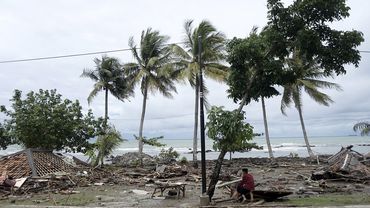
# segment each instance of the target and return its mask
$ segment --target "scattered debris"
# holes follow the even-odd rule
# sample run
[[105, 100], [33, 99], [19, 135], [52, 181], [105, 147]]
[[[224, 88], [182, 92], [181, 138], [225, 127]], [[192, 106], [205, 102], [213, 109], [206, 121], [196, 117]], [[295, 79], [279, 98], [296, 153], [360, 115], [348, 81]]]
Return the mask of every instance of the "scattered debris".
[[345, 148], [343, 148], [336, 154], [328, 158], [327, 161], [328, 165], [322, 167], [316, 171], [312, 174], [311, 179], [315, 180], [328, 179], [332, 179], [350, 181], [370, 181], [370, 168], [361, 162], [366, 158], [361, 154], [351, 149], [354, 146], [350, 145]]

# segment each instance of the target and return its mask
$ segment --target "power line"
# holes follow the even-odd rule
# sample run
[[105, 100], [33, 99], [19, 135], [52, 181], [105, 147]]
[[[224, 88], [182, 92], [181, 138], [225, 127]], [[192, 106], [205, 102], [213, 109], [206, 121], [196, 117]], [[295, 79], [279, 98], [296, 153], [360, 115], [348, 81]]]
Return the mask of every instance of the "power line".
[[[32, 58], [19, 59], [9, 60], [0, 61], [0, 64], [9, 63], [27, 62], [34, 61], [44, 60], [53, 59], [57, 59], [75, 57], [84, 56], [100, 54], [104, 54], [118, 52], [130, 51], [132, 49], [130, 48], [126, 48], [124, 49], [109, 50], [103, 51], [89, 52], [83, 53], [71, 54], [55, 56], [40, 57]], [[179, 43], [174, 43], [164, 44], [164, 46], [169, 45], [178, 44], [182, 44], [185, 42], [177, 42]], [[363, 53], [370, 53], [370, 50], [361, 50], [358, 52]], [[139, 49], [141, 48], [136, 48]]]
[[[187, 114], [183, 114], [168, 116], [159, 117], [155, 117], [144, 119], [147, 120], [158, 120], [169, 119], [183, 117], [187, 116], [194, 115], [193, 113], [189, 113]], [[135, 120], [135, 121], [140, 119], [134, 118], [113, 118], [108, 120]]]
[[[43, 60], [54, 59], [68, 58], [73, 57], [86, 56], [90, 55], [103, 54], [117, 52], [121, 52], [133, 50], [130, 48], [126, 48], [124, 49], [109, 50], [103, 51], [90, 52], [73, 54], [54, 56], [40, 57], [32, 58], [18, 59], [10, 60], [0, 61], [0, 64], [9, 63], [26, 62]], [[165, 46], [177, 44], [182, 44], [185, 42], [179, 42], [177, 43], [162, 44]], [[139, 48], [138, 48], [136, 49], [141, 49]]]

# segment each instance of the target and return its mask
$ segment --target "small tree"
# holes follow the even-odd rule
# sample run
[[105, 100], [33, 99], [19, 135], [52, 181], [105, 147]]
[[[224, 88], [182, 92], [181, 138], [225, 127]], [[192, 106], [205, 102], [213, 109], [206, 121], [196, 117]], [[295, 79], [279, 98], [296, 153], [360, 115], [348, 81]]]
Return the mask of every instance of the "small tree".
[[1, 106], [1, 110], [10, 119], [6, 119], [4, 125], [7, 130], [7, 135], [12, 139], [12, 143], [20, 144], [26, 148], [40, 148], [52, 150], [63, 150], [74, 152], [84, 152], [91, 146], [87, 140], [102, 133], [102, 128], [103, 118], [95, 119], [91, 111], [84, 115], [81, 113], [82, 108], [78, 101], [73, 102], [67, 99], [62, 99], [62, 95], [57, 94], [56, 90], [44, 90], [40, 89], [38, 93], [32, 91], [26, 95], [26, 99], [22, 99], [22, 92], [16, 89], [12, 100], [12, 110], [7, 110], [5, 106]]
[[208, 117], [208, 121], [206, 125], [208, 129], [207, 134], [209, 138], [213, 140], [213, 149], [220, 152], [213, 171], [209, 185], [207, 194], [209, 195], [210, 201], [214, 194], [215, 186], [217, 184], [220, 172], [224, 157], [227, 152], [244, 151], [248, 151], [254, 148], [260, 148], [254, 143], [248, 143], [253, 137], [253, 127], [248, 124], [244, 122], [244, 112], [238, 112], [237, 110], [231, 111], [226, 111], [221, 107], [215, 107], [215, 106], [210, 109]]
[[105, 130], [104, 134], [99, 136], [95, 144], [94, 143], [94, 148], [90, 149], [87, 153], [90, 159], [93, 166], [102, 165], [103, 165], [104, 158], [110, 155], [113, 151], [113, 150], [119, 146], [121, 142], [125, 141], [127, 140], [123, 139], [119, 131], [116, 130], [114, 126], [108, 126]]

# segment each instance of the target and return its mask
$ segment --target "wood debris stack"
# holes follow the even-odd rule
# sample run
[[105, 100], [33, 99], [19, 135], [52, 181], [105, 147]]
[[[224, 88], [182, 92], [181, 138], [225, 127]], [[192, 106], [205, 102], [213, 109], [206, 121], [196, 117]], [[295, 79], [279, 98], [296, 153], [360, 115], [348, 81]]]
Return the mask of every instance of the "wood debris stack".
[[328, 158], [327, 162], [328, 162], [327, 166], [321, 168], [317, 171], [313, 173], [311, 178], [314, 180], [327, 179], [338, 179], [359, 181], [364, 180], [370, 180], [370, 168], [364, 164], [366, 158], [361, 154], [353, 150], [352, 149], [352, 145], [345, 147], [343, 148], [336, 154]]

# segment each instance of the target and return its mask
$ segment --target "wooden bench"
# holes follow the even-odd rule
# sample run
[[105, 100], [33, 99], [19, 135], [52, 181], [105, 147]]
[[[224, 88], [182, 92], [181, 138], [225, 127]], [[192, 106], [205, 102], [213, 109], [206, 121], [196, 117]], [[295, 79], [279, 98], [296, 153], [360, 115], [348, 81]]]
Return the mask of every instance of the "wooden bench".
[[182, 197], [185, 197], [186, 183], [179, 182], [175, 183], [159, 182], [155, 182], [154, 185], [154, 190], [151, 196], [151, 198], [153, 198], [156, 192], [159, 190], [161, 194], [159, 195], [162, 196], [163, 196], [163, 192], [167, 189], [171, 189], [176, 190], [177, 196], [177, 198], [178, 200], [182, 191]]

